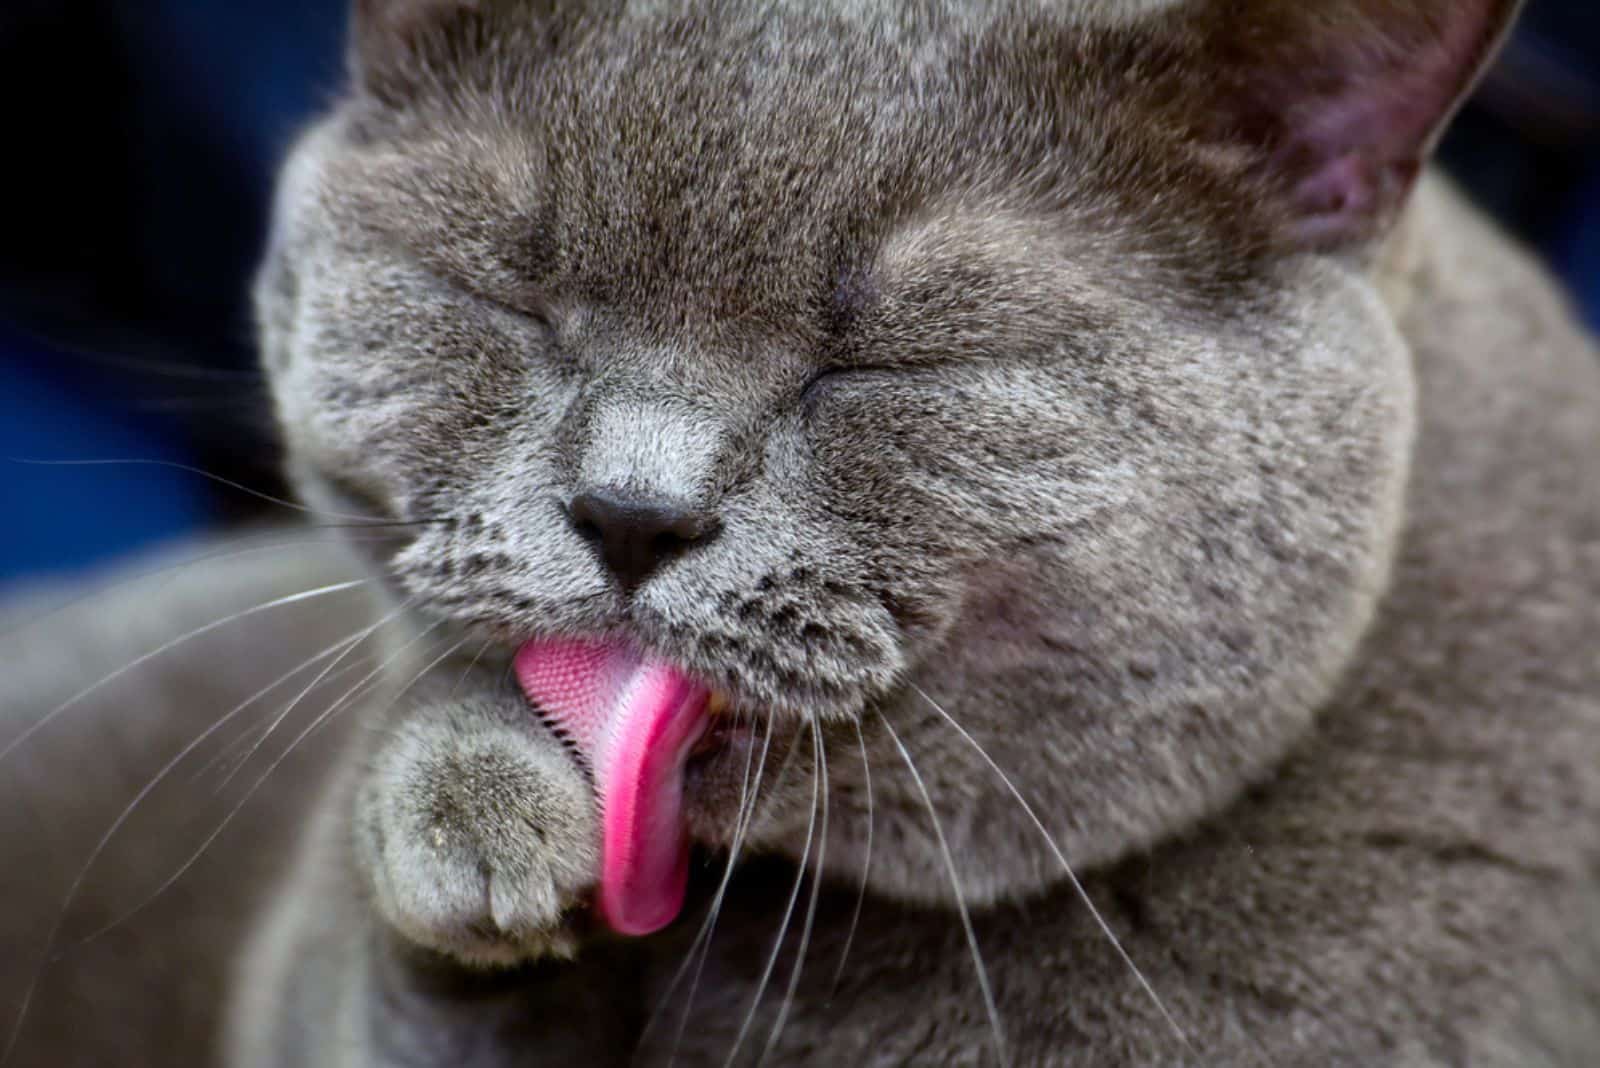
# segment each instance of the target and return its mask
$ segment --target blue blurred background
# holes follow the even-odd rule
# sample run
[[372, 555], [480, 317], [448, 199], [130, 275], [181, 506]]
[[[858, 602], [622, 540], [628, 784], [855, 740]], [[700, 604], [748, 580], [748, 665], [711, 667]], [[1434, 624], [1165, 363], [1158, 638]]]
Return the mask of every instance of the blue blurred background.
[[[262, 387], [251, 352], [247, 286], [264, 235], [272, 172], [294, 132], [339, 83], [346, 0], [4, 0], [0, 20], [0, 99], [5, 99], [7, 161], [0, 165], [0, 203], [8, 215], [0, 248], [0, 587], [31, 577], [80, 570], [143, 546], [204, 527], [248, 520], [270, 505], [181, 469], [194, 466], [271, 494], [282, 492]], [[1519, 33], [1446, 144], [1445, 162], [1488, 205], [1561, 270], [1591, 318], [1600, 323], [1600, 4], [1593, 0], [1532, 0]], [[138, 465], [38, 466], [16, 460], [135, 459]]]

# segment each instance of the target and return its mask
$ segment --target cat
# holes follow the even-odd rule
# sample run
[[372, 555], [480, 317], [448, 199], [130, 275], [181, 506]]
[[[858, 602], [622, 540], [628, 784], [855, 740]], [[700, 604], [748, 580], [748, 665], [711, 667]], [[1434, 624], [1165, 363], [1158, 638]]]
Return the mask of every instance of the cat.
[[[559, 0], [356, 0], [348, 91], [291, 151], [257, 293], [262, 353], [297, 487], [324, 525], [346, 526], [353, 565], [322, 543], [279, 565], [198, 562], [171, 591], [93, 612], [175, 634], [229, 611], [257, 614], [206, 634], [155, 696], [106, 694], [75, 722], [135, 730], [177, 752], [231, 703], [170, 680], [194, 676], [245, 695], [318, 650], [329, 670], [370, 637], [377, 693], [352, 703], [313, 678], [304, 745], [262, 781], [244, 832], [201, 844], [197, 888], [93, 981], [134, 1005], [176, 971], [191, 986], [162, 1026], [75, 1027], [91, 997], [55, 994], [25, 953], [32, 1015], [18, 1049], [45, 1062], [287, 1065], [1585, 1065], [1600, 1041], [1600, 361], [1550, 278], [1426, 166], [1439, 135], [1516, 17], [1516, 0], [1093, 0], [564, 3]], [[8, 705], [38, 717], [143, 646], [83, 629], [87, 607], [31, 632], [37, 668], [8, 683]], [[138, 853], [144, 890], [120, 899], [117, 878], [42, 877], [6, 891], [13, 926], [85, 896], [115, 921], [171, 868]]]

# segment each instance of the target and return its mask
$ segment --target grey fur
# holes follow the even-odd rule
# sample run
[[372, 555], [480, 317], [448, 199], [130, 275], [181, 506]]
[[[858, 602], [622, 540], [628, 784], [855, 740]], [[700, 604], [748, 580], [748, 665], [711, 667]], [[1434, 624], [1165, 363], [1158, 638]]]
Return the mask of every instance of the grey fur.
[[[258, 293], [265, 357], [296, 473], [309, 501], [411, 524], [405, 544], [364, 554], [403, 616], [387, 692], [330, 770], [297, 858], [237, 967], [228, 1063], [243, 1065], [722, 1063], [734, 1047], [799, 865], [820, 881], [819, 910], [792, 1002], [783, 1010], [801, 922], [739, 1055], [787, 1064], [975, 1064], [998, 1056], [957, 907], [970, 909], [1012, 1064], [1584, 1065], [1600, 1045], [1600, 959], [1594, 934], [1600, 768], [1600, 486], [1586, 462], [1600, 444], [1600, 365], [1547, 278], [1435, 178], [1404, 198], [1427, 150], [1516, 5], [1344, 0], [1309, 15], [1267, 3], [629, 4], [374, 0], [357, 5], [353, 91], [293, 152]], [[511, 651], [537, 634], [628, 634], [727, 691], [772, 734], [772, 762], [727, 900], [687, 1028], [645, 1026], [684, 957], [693, 923], [633, 944], [597, 935], [584, 907], [597, 853], [583, 772], [504, 680]], [[584, 490], [621, 486], [715, 511], [723, 528], [625, 598], [568, 520], [563, 505]], [[737, 746], [697, 767], [688, 803], [694, 837], [713, 849], [732, 842], [748, 753]], [[1021, 806], [950, 720], [972, 735], [1037, 813], [1155, 992], [1119, 956]], [[811, 723], [827, 745], [827, 838], [811, 843]], [[951, 878], [897, 736], [924, 780], [956, 867]], [[406, 644], [421, 632], [462, 650], [435, 670]], [[1342, 68], [1320, 79], [1303, 41], [1314, 28]], [[1340, 140], [1351, 115], [1372, 143]]]

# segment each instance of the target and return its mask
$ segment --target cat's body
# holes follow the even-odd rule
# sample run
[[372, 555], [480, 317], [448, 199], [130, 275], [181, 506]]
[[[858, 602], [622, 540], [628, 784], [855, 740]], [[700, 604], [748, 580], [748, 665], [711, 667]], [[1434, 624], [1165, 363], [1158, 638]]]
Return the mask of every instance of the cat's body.
[[[345, 715], [372, 728], [313, 742], [298, 775], [265, 779], [275, 830], [304, 826], [304, 841], [255, 929], [209, 946], [233, 971], [227, 1057], [236, 1065], [725, 1063], [850, 1064], [1587, 1064], [1600, 1043], [1600, 513], [1600, 364], [1548, 279], [1441, 184], [1427, 181], [1400, 213], [1416, 165], [1513, 5], [1461, 4], [1420, 29], [1405, 5], [1351, 0], [1314, 27], [1260, 5], [1134, 15], [1129, 5], [906, 8], [892, 19], [849, 4], [828, 17], [777, 7], [565, 17], [512, 2], [478, 20], [451, 3], [362, 3], [355, 48], [367, 89], [295, 153], [262, 296], [267, 357], [299, 473], [313, 502], [416, 523], [395, 556], [363, 547], [405, 609], [379, 696]], [[748, 723], [664, 779], [685, 789], [688, 836], [759, 853], [730, 882], [703, 971], [675, 983], [722, 869], [703, 870], [678, 925], [643, 940], [604, 935], [588, 904], [596, 874], [613, 898], [615, 831], [603, 751], [564, 748], [529, 709], [546, 636], [634, 643], [730, 693]], [[580, 516], [597, 489], [674, 502], [673, 551], [647, 563]], [[45, 985], [19, 1054], [71, 1038], [72, 998]], [[157, 737], [189, 738], [219, 713], [212, 703], [156, 703], [139, 717]], [[1323, 52], [1371, 66], [1295, 97], [1309, 29]], [[329, 639], [266, 627], [260, 639], [286, 669]], [[52, 669], [17, 694], [22, 718], [74, 688]], [[33, 893], [10, 918], [48, 914], [65, 890], [43, 878]], [[801, 857], [824, 874], [814, 916], [793, 875]], [[756, 819], [735, 826], [752, 767], [764, 772]], [[533, 960], [514, 972], [475, 973], [407, 945], [483, 964]], [[251, 840], [230, 834], [208, 860], [222, 873]], [[1097, 916], [1059, 865], [1052, 838], [1081, 874]], [[1360, 33], [1413, 49], [1394, 67]], [[289, 568], [260, 581], [289, 594], [305, 584]], [[787, 944], [768, 978], [768, 952], [788, 913]], [[1231, 14], [1261, 35], [1218, 36]], [[643, 805], [665, 789], [641, 772]]]

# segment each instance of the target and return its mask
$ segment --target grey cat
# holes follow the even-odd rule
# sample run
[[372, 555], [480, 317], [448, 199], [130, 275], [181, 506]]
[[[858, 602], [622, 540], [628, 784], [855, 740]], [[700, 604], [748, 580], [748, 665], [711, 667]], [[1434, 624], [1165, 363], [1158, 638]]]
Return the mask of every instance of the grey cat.
[[[305, 608], [211, 633], [175, 667], [243, 695], [339, 637], [382, 639], [373, 695], [350, 709], [316, 687], [307, 741], [230, 831], [144, 922], [160, 936], [104, 954], [89, 994], [38, 963], [37, 918], [75, 896], [112, 919], [140, 899], [118, 879], [171, 868], [145, 852], [67, 895], [79, 851], [5, 890], [32, 1005], [15, 1055], [49, 1063], [289, 1065], [1592, 1065], [1600, 1053], [1600, 365], [1552, 282], [1424, 166], [1441, 130], [1515, 16], [1515, 0], [805, 3], [357, 0], [350, 90], [291, 153], [258, 296], [263, 352], [298, 486], [323, 516], [354, 516], [355, 572], [327, 546], [278, 566], [191, 565], [176, 591], [94, 611], [166, 632], [320, 584]], [[145, 646], [110, 636], [60, 663], [88, 608], [40, 628], [6, 702], [33, 717]], [[78, 724], [136, 723], [153, 751], [176, 749], [229, 703], [172, 680], [157, 694], [112, 689]], [[76, 1024], [107, 988], [127, 1004], [189, 990], [159, 1028]]]

